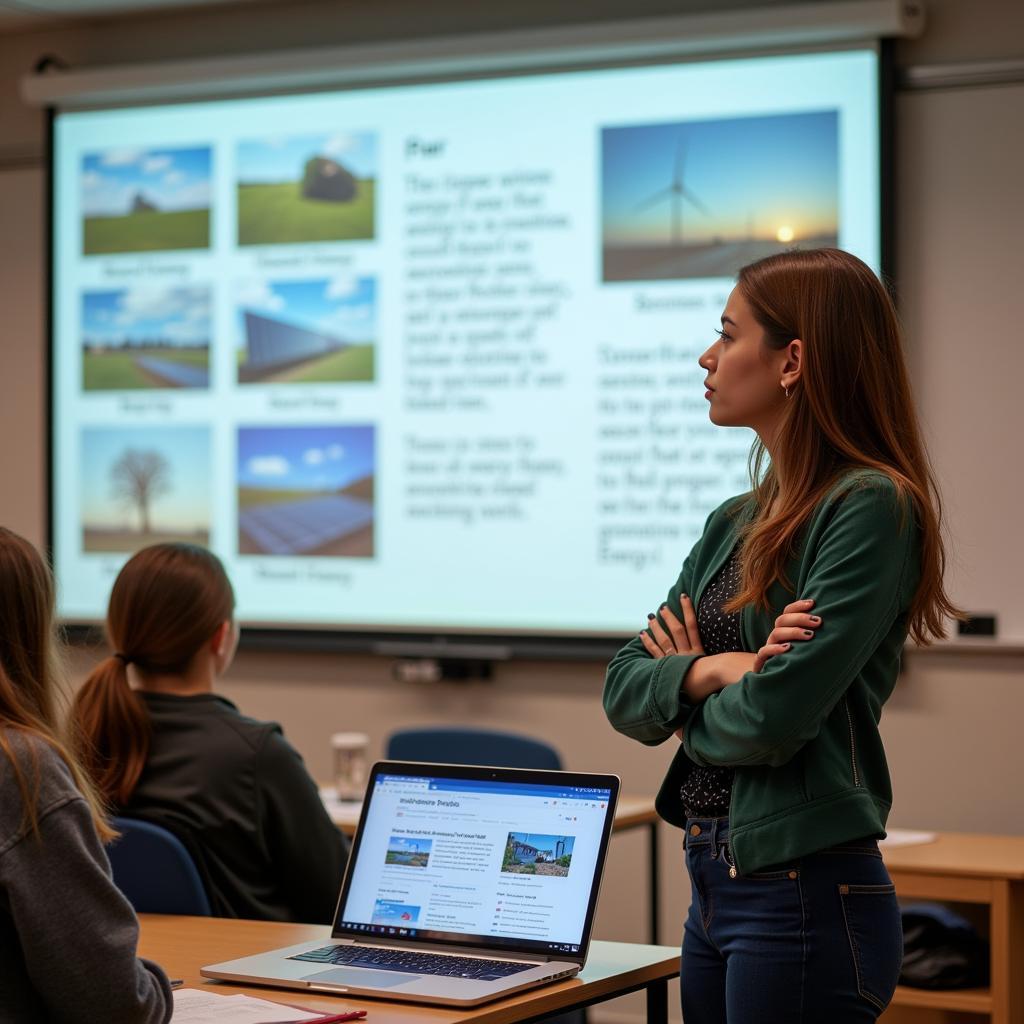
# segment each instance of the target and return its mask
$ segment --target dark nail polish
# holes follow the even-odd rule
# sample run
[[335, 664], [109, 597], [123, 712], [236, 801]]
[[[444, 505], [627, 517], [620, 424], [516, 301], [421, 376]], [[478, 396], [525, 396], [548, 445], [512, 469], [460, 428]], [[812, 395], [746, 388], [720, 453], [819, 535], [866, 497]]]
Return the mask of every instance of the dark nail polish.
[[809, 637], [813, 637], [813, 631], [809, 630], [804, 630], [803, 632], [805, 636]]
[[649, 620], [653, 620], [656, 616], [652, 613], [648, 613], [647, 617], [648, 619]]
[[820, 617], [816, 616], [810, 616], [811, 621], [815, 622], [819, 622], [821, 621]]

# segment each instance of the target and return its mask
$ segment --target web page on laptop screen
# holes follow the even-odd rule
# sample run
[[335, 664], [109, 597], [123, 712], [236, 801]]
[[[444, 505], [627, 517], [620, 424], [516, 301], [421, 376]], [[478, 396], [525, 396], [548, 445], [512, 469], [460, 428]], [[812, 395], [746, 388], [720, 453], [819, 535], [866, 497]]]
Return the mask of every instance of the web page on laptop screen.
[[503, 944], [541, 943], [546, 949], [579, 952], [611, 793], [606, 789], [381, 774], [377, 777], [348, 891], [337, 925], [345, 931], [421, 939], [455, 935]]

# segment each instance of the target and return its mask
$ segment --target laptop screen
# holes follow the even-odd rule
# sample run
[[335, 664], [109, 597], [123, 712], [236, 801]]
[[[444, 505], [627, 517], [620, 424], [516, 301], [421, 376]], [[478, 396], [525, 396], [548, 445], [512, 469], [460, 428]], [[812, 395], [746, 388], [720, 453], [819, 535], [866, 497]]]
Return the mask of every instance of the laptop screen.
[[375, 765], [336, 917], [335, 935], [479, 946], [579, 957], [585, 954], [618, 786], [617, 777], [576, 773], [389, 763]]

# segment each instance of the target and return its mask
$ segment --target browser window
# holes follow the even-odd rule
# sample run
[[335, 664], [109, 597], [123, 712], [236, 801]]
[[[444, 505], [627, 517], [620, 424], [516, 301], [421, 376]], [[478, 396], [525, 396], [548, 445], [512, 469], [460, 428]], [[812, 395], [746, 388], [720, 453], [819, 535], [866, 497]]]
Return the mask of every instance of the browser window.
[[438, 938], [453, 935], [467, 938], [539, 943], [552, 950], [578, 953], [586, 922], [611, 795], [608, 789], [511, 782], [381, 774], [372, 787], [362, 837], [338, 923], [339, 929], [398, 938]]

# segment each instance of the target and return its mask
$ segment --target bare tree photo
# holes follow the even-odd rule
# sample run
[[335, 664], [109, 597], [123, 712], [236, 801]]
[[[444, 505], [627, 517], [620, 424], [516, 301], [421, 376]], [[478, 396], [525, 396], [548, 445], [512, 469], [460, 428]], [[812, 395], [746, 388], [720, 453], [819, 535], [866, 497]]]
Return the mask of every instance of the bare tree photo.
[[151, 534], [150, 509], [151, 503], [158, 497], [170, 491], [170, 464], [160, 452], [154, 450], [144, 451], [127, 449], [111, 468], [114, 497], [137, 507], [141, 525], [140, 533]]

